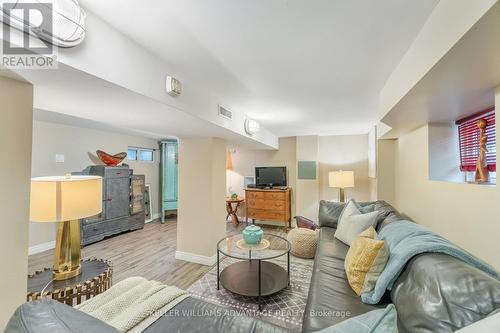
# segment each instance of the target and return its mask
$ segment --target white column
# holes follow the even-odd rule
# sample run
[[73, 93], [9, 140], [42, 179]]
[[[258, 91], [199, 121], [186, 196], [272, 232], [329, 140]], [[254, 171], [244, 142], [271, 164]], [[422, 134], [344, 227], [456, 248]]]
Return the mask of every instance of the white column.
[[2, 216], [0, 238], [0, 273], [2, 284], [2, 296], [0, 300], [0, 331], [3, 331], [8, 320], [18, 306], [26, 301], [27, 283], [28, 249], [29, 200], [31, 169], [32, 123], [33, 97], [33, 88], [30, 84], [2, 76], [0, 71], [0, 146], [1, 158], [0, 169], [2, 176], [0, 191], [0, 209]]
[[216, 260], [216, 243], [226, 235], [225, 209], [226, 175], [225, 165], [226, 157], [226, 141], [217, 138], [207, 137], [197, 137], [180, 139], [179, 150], [179, 182], [177, 234], [177, 245], [176, 258], [182, 260], [209, 265], [213, 265]]

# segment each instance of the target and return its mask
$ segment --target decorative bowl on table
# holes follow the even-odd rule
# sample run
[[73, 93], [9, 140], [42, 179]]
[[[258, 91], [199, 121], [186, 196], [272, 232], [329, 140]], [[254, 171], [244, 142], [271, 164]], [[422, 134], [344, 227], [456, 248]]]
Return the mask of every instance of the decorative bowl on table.
[[112, 155], [100, 150], [97, 150], [96, 153], [98, 157], [102, 162], [108, 166], [116, 166], [120, 163], [127, 157], [127, 153], [126, 152], [122, 152], [114, 155]]
[[256, 245], [260, 243], [262, 239], [263, 235], [263, 231], [259, 226], [253, 225], [251, 225], [246, 227], [243, 231], [243, 238], [247, 244], [252, 245]]

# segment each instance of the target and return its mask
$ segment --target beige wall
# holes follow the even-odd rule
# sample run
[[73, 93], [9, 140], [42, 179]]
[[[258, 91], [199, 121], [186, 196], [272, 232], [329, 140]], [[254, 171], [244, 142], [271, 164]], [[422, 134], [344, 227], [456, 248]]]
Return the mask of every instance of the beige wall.
[[179, 151], [179, 182], [178, 193], [179, 197], [177, 231], [177, 247], [176, 258], [209, 265], [215, 263], [216, 243], [225, 236], [226, 232], [225, 218], [226, 214], [225, 205], [226, 183], [225, 161], [226, 155], [226, 141], [215, 138], [202, 137], [198, 138], [185, 138], [180, 140]]
[[[500, 188], [496, 186], [489, 186], [429, 180], [429, 153], [428, 148], [429, 126], [424, 126], [398, 139], [396, 145], [395, 163], [396, 169], [395, 195], [396, 207], [420, 224], [424, 225], [447, 238], [496, 267], [500, 270], [500, 244], [498, 237], [500, 230]], [[500, 89], [496, 91], [496, 104], [500, 106]]]
[[312, 180], [306, 179], [297, 179], [296, 199], [296, 211], [297, 215], [306, 217], [313, 220], [317, 220], [320, 196], [319, 191], [320, 178], [319, 176], [320, 172], [319, 170], [320, 166], [319, 161], [319, 136], [299, 136], [296, 140], [296, 162], [301, 161], [317, 161], [317, 166], [316, 179]]
[[346, 199], [353, 198], [358, 201], [366, 201], [370, 200], [370, 185], [368, 175], [368, 135], [345, 135], [341, 136], [319, 136], [319, 152], [318, 156], [319, 164], [319, 195], [320, 199], [329, 200], [338, 199], [338, 189], [329, 187], [328, 180], [328, 172], [338, 170], [354, 171], [355, 187], [345, 189]]
[[0, 238], [0, 271], [2, 290], [2, 295], [0, 299], [0, 331], [3, 331], [5, 325], [17, 306], [25, 302], [26, 297], [29, 206], [29, 200], [31, 165], [32, 107], [33, 109], [33, 87], [29, 84], [17, 81], [0, 76], [0, 149], [2, 153], [2, 162], [0, 166], [2, 176], [0, 198], [0, 209], [2, 216]]
[[377, 169], [376, 190], [377, 194], [376, 196], [377, 200], [384, 200], [390, 204], [395, 206], [395, 157], [397, 140], [378, 140], [377, 149]]
[[[255, 166], [287, 166], [287, 176], [288, 184], [292, 189], [292, 217], [295, 213], [296, 183], [296, 137], [279, 138], [279, 150], [251, 150], [239, 148], [235, 149], [230, 149], [232, 153], [233, 169], [226, 172], [227, 186], [228, 192], [233, 192], [238, 194], [239, 196], [244, 197], [244, 177], [247, 176], [255, 177]], [[243, 205], [239, 211], [239, 216], [244, 216], [245, 206]], [[275, 224], [269, 221], [268, 223]]]
[[[292, 216], [301, 215], [316, 220], [318, 215], [318, 203], [320, 199], [333, 200], [338, 198], [338, 190], [328, 186], [328, 172], [341, 169], [346, 170], [353, 170], [355, 174], [355, 188], [346, 189], [346, 196], [362, 201], [370, 200], [370, 184], [368, 176], [368, 135], [353, 135], [351, 136], [308, 136], [281, 138], [279, 150], [271, 151], [238, 149], [232, 154], [233, 170], [227, 171], [227, 181], [228, 191], [236, 192], [239, 196], [244, 196], [243, 181], [243, 176], [253, 176], [255, 166], [286, 166], [288, 170], [289, 185], [292, 189]], [[297, 161], [318, 161], [317, 176], [316, 180], [303, 180], [297, 179]], [[244, 206], [239, 215], [244, 216]]]
[[[99, 149], [113, 154], [120, 152], [127, 151], [128, 146], [133, 146], [158, 149], [158, 141], [150, 139], [108, 131], [72, 126], [49, 122], [34, 120], [33, 125], [33, 143], [32, 176], [62, 175], [68, 172], [80, 171], [89, 165], [93, 165], [100, 162], [95, 156], [95, 151]], [[159, 199], [160, 184], [159, 179], [159, 150], [155, 156], [155, 162], [151, 163], [128, 161], [123, 161], [129, 164], [136, 174], [145, 174], [147, 183], [151, 183], [152, 191], [153, 214], [158, 214], [160, 210]], [[55, 224], [30, 223], [30, 246], [37, 245], [53, 241], [55, 234]], [[55, 154], [62, 154], [65, 158], [64, 163], [56, 163]]]

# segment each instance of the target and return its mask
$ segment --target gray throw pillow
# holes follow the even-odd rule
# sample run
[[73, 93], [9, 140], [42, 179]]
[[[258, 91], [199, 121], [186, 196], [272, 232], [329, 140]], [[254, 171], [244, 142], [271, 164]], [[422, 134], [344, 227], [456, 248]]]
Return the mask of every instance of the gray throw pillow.
[[[326, 227], [337, 228], [339, 219], [342, 212], [346, 205], [346, 202], [336, 202], [324, 200], [321, 200], [319, 204], [319, 212], [318, 221], [319, 227]], [[359, 203], [351, 199], [359, 210], [363, 214], [375, 211], [375, 203]]]
[[362, 214], [364, 214], [372, 212], [375, 210], [375, 204], [371, 204], [364, 206], [363, 206], [356, 202], [354, 202]]
[[318, 221], [320, 227], [326, 227], [337, 228], [338, 220], [342, 211], [347, 203], [340, 202], [336, 202], [321, 200], [319, 206], [319, 216]]

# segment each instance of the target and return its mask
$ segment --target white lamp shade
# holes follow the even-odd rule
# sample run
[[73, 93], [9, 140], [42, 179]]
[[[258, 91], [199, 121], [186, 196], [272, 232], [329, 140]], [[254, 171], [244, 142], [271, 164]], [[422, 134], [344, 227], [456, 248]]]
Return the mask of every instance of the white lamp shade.
[[329, 187], [341, 188], [345, 188], [354, 187], [354, 172], [352, 171], [344, 171], [340, 170], [340, 171], [329, 172]]
[[72, 176], [70, 177], [59, 176], [55, 177], [44, 177], [32, 178], [31, 183], [30, 218], [31, 222], [55, 222], [68, 221], [87, 217], [99, 214], [102, 210], [102, 178], [97, 176]]

